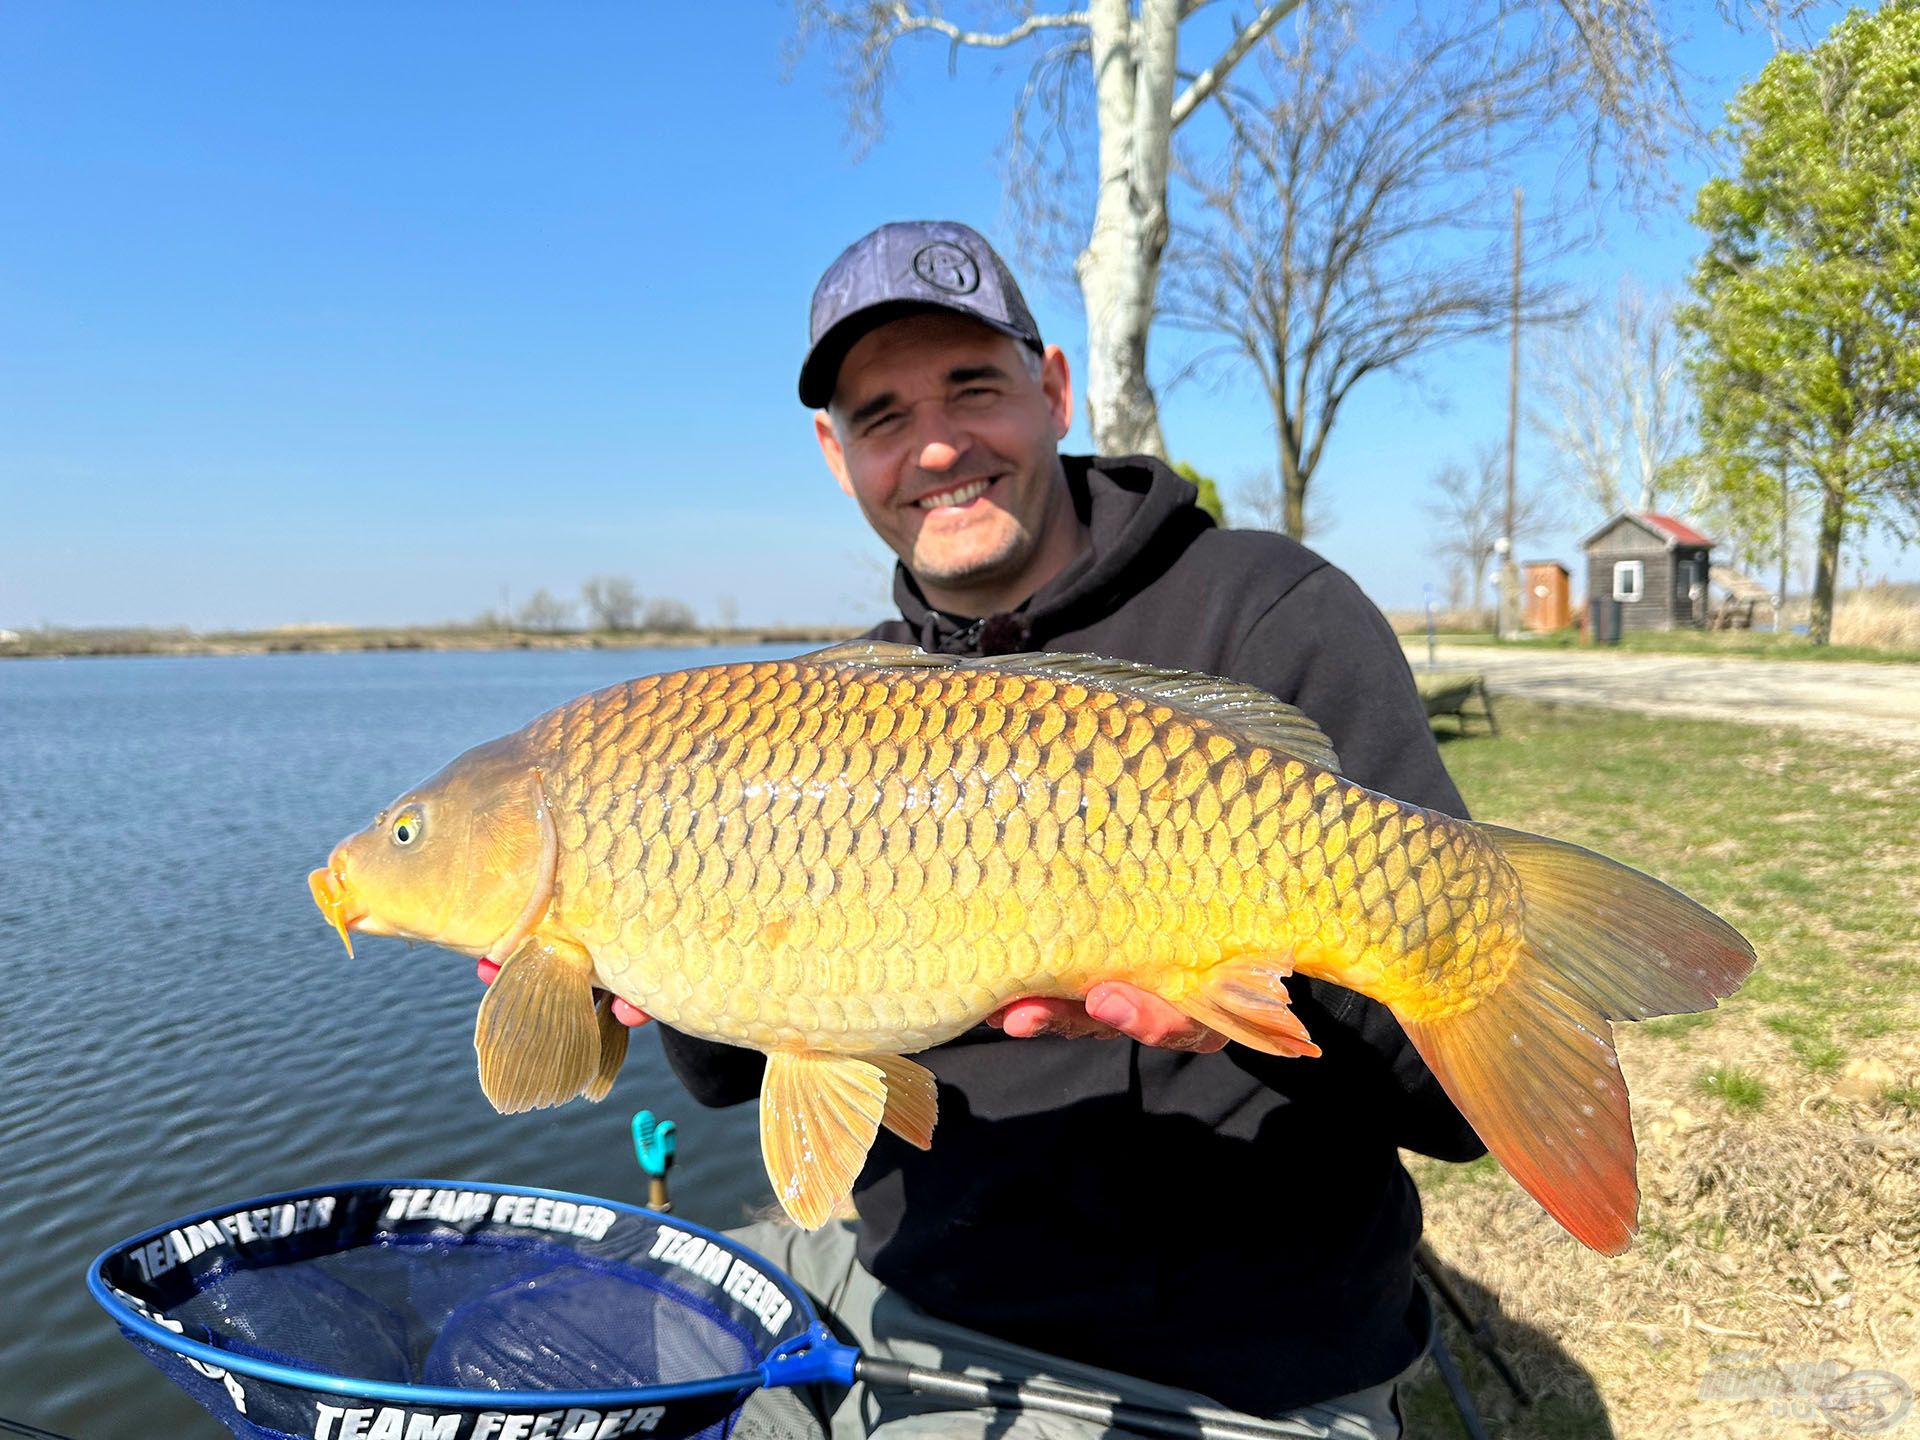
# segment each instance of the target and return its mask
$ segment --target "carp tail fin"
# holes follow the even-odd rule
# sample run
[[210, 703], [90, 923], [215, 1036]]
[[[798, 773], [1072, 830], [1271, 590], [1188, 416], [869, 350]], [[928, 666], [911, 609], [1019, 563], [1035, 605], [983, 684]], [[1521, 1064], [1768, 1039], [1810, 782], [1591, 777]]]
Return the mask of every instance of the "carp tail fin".
[[1735, 989], [1753, 967], [1753, 951], [1737, 931], [1693, 900], [1645, 874], [1576, 846], [1493, 826], [1480, 826], [1512, 866], [1521, 884], [1523, 934], [1517, 955], [1503, 979], [1469, 1008], [1432, 1017], [1395, 1013], [1435, 1076], [1501, 1164], [1553, 1217], [1586, 1245], [1608, 1254], [1624, 1251], [1637, 1227], [1638, 1189], [1629, 1100], [1615, 1050], [1610, 1021], [1706, 1010]]

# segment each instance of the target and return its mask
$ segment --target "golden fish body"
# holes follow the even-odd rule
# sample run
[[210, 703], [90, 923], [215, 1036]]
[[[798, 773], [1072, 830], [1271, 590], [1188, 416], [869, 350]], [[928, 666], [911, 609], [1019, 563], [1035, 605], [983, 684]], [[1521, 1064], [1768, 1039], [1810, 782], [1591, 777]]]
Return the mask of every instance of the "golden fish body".
[[1088, 657], [1037, 655], [962, 662], [898, 646], [857, 643], [789, 661], [736, 664], [647, 677], [584, 696], [461, 758], [340, 846], [311, 884], [335, 925], [432, 941], [505, 961], [475, 1030], [484, 1088], [503, 1110], [606, 1094], [626, 1041], [597, 991], [613, 993], [682, 1031], [767, 1052], [761, 1140], [776, 1194], [801, 1223], [818, 1224], [845, 1197], [880, 1126], [925, 1146], [934, 1126], [933, 1077], [903, 1055], [940, 1044], [1022, 995], [1078, 997], [1103, 980], [1138, 985], [1236, 1041], [1283, 1056], [1319, 1053], [1288, 1005], [1284, 977], [1298, 971], [1387, 1003], [1467, 1118], [1521, 1183], [1586, 1243], [1617, 1251], [1632, 1233], [1637, 1202], [1632, 1135], [1608, 1021], [1708, 1007], [1748, 973], [1753, 953], [1730, 927], [1660, 882], [1575, 847], [1410, 806], [1342, 779], [1327, 739], [1299, 712], [1248, 686]]
[[802, 659], [651, 676], [579, 699], [532, 726], [527, 737], [551, 789], [561, 852], [553, 906], [560, 926], [590, 950], [602, 985], [685, 1032], [768, 1050], [915, 1051], [947, 1040], [1020, 995], [1079, 996], [1100, 980], [1123, 980], [1177, 1000], [1221, 964], [1243, 957], [1290, 957], [1291, 969], [1440, 1008], [1497, 979], [1518, 932], [1512, 871], [1470, 825], [1398, 803], [1162, 703], [1046, 676], [925, 667], [890, 671]]

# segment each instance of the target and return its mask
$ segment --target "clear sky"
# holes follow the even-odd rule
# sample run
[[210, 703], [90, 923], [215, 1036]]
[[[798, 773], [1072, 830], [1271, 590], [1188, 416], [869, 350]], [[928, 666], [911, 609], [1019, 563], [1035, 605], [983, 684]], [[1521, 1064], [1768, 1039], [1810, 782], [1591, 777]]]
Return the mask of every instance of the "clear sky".
[[[709, 618], [727, 600], [744, 623], [872, 620], [885, 607], [887, 557], [823, 469], [793, 390], [813, 280], [850, 240], [885, 219], [946, 215], [1011, 238], [1000, 153], [1025, 57], [961, 54], [951, 76], [943, 44], [903, 50], [886, 137], [861, 159], [849, 142], [846, 109], [824, 50], [787, 63], [794, 19], [785, 5], [411, 3], [78, 5], [22, 0], [0, 13], [0, 625], [394, 623], [468, 617], [546, 588], [570, 600], [592, 574], [628, 575], [644, 595], [680, 597]], [[1357, 389], [1316, 483], [1332, 523], [1314, 542], [1388, 607], [1417, 607], [1427, 581], [1444, 590], [1426, 511], [1435, 469], [1505, 435], [1505, 341], [1447, 353], [1414, 380], [1378, 379]], [[1186, 383], [1162, 393], [1170, 448], [1234, 489], [1273, 459], [1271, 423], [1250, 385]], [[1567, 273], [1608, 290], [1629, 270], [1651, 289], [1684, 276], [1695, 242], [1677, 214], [1614, 225]], [[1043, 329], [1083, 368], [1084, 331], [1073, 293], [1031, 275], [1026, 286]], [[1766, 54], [1752, 37], [1712, 52], [1729, 78]], [[1581, 523], [1522, 551], [1576, 563]], [[1875, 547], [1873, 574], [1920, 575], [1920, 556]], [[1543, 464], [1539, 437], [1526, 437], [1523, 473]]]

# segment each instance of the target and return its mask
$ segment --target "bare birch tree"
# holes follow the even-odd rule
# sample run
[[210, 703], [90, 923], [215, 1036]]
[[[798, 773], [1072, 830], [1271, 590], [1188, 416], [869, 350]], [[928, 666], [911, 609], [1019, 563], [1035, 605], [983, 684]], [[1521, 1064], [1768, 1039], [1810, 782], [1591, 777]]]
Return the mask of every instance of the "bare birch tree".
[[[1306, 20], [1264, 43], [1259, 68], [1267, 84], [1260, 104], [1233, 96], [1223, 106], [1232, 130], [1224, 156], [1212, 164], [1181, 167], [1199, 202], [1196, 219], [1182, 227], [1163, 305], [1170, 323], [1221, 338], [1194, 363], [1225, 362], [1253, 370], [1271, 409], [1289, 535], [1302, 536], [1311, 484], [1340, 411], [1355, 387], [1372, 375], [1400, 370], [1450, 344], [1505, 331], [1513, 313], [1504, 219], [1509, 175], [1573, 108], [1579, 73], [1573, 56], [1541, 33], [1510, 37], [1510, 18], [1496, 5], [1412, 17], [1395, 31], [1388, 53], [1373, 53], [1343, 19]], [[1534, 205], [1529, 273], [1555, 259], [1557, 217], [1551, 204]], [[1521, 292], [1523, 317], [1551, 315], [1558, 291], [1529, 282]]]
[[1589, 313], [1581, 326], [1557, 332], [1538, 346], [1538, 385], [1546, 404], [1531, 414], [1532, 424], [1550, 443], [1557, 478], [1587, 502], [1597, 522], [1631, 507], [1646, 513], [1674, 504], [1691, 514], [1699, 511], [1704, 497], [1682, 460], [1697, 423], [1671, 296], [1647, 296], [1629, 279], [1623, 279], [1610, 313]]
[[[1504, 534], [1505, 460], [1500, 446], [1483, 446], [1472, 469], [1453, 462], [1445, 465], [1431, 479], [1441, 498], [1426, 509], [1436, 528], [1436, 553], [1453, 561], [1467, 579], [1466, 594], [1470, 608], [1481, 611], [1485, 580], [1500, 537]], [[1551, 500], [1516, 488], [1513, 539], [1517, 541], [1536, 538], [1547, 532], [1555, 521]]]
[[[1247, 56], [1302, 0], [1268, 0], [1243, 22], [1203, 0], [1089, 0], [1083, 9], [1042, 11], [993, 0], [796, 0], [796, 54], [818, 40], [830, 48], [846, 86], [854, 129], [864, 144], [880, 135], [898, 47], [916, 42], [946, 47], [950, 74], [964, 52], [1019, 52], [1032, 60], [1014, 99], [1009, 140], [1009, 190], [1026, 229], [1045, 254], [1071, 253], [1089, 327], [1084, 399], [1096, 447], [1105, 453], [1166, 453], [1146, 361], [1163, 257], [1171, 232], [1168, 179], [1173, 135], [1229, 92], [1229, 79]], [[1607, 162], [1613, 179], [1634, 187], [1659, 174], [1673, 134], [1687, 126], [1688, 108], [1654, 0], [1509, 0], [1508, 21], [1566, 58], [1576, 133], [1568, 141], [1595, 176]], [[1311, 0], [1330, 23], [1343, 23], [1350, 8], [1340, 0]], [[1096, 163], [1088, 176], [1083, 156], [1090, 136]]]
[[798, 0], [802, 42], [823, 33], [835, 43], [853, 101], [856, 124], [876, 134], [896, 43], [914, 35], [943, 39], [955, 56], [963, 48], [1002, 50], [1032, 40], [1042, 47], [1015, 107], [1014, 154], [1029, 155], [1027, 141], [1035, 135], [1061, 139], [1069, 173], [1076, 167], [1073, 128], [1059, 124], [1075, 106], [1075, 86], [1092, 88], [1098, 168], [1091, 217], [1075, 266], [1088, 320], [1088, 355], [1084, 392], [1089, 423], [1100, 451], [1167, 455], [1147, 374], [1146, 354], [1162, 255], [1169, 235], [1167, 196], [1172, 134], [1215, 94], [1248, 50], [1301, 0], [1272, 0], [1232, 33], [1197, 73], [1178, 74], [1177, 53], [1181, 27], [1208, 0], [1138, 0], [1091, 0], [1084, 10], [1026, 14], [1000, 29], [971, 28], [946, 18], [935, 0], [870, 0], [853, 4]]

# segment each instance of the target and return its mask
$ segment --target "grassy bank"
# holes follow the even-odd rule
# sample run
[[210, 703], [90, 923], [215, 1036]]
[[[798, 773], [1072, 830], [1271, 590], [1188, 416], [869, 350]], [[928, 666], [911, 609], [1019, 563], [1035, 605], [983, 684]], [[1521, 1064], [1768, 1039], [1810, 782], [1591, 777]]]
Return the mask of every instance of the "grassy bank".
[[860, 633], [860, 626], [799, 626], [688, 630], [536, 631], [448, 625], [361, 628], [349, 627], [297, 626], [258, 631], [195, 632], [183, 629], [137, 628], [39, 629], [5, 633], [0, 640], [0, 658], [45, 658], [129, 655], [226, 655], [271, 653], [681, 647], [759, 644], [827, 644]]
[[[1456, 1328], [1452, 1336], [1496, 1434], [1518, 1437], [1834, 1434], [1818, 1403], [1849, 1369], [1889, 1371], [1920, 1388], [1920, 857], [1920, 765], [1911, 754], [1817, 738], [1504, 700], [1499, 739], [1448, 740], [1443, 753], [1476, 815], [1586, 844], [1662, 876], [1725, 915], [1752, 939], [1761, 961], [1749, 985], [1717, 1011], [1618, 1028], [1641, 1146], [1642, 1234], [1629, 1254], [1614, 1260], [1584, 1252], [1488, 1162], [1461, 1168], [1416, 1161], [1434, 1247], [1478, 1314], [1498, 1309], [1494, 1332], [1538, 1400], [1518, 1407]], [[1416, 1393], [1414, 1435], [1459, 1435], [1436, 1379]]]

